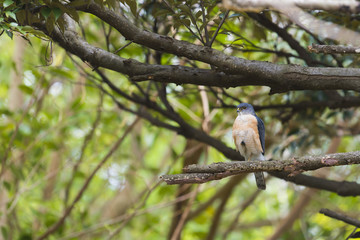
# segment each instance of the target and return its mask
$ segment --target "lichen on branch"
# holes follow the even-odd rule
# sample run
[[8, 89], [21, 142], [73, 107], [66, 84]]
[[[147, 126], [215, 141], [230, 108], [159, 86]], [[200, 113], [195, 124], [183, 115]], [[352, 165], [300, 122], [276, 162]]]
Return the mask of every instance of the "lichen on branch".
[[200, 183], [204, 183], [209, 181], [221, 179], [229, 176], [246, 173], [255, 172], [260, 172], [264, 171], [269, 172], [280, 172], [284, 171], [288, 173], [289, 176], [294, 176], [302, 172], [314, 170], [326, 167], [330, 167], [344, 165], [360, 164], [360, 151], [354, 152], [329, 154], [318, 156], [313, 156], [295, 157], [288, 160], [274, 161], [250, 161], [246, 162], [242, 161], [228, 162], [220, 162], [207, 165], [191, 165], [187, 166], [183, 169], [184, 173], [172, 175], [164, 175], [159, 177], [168, 184]]

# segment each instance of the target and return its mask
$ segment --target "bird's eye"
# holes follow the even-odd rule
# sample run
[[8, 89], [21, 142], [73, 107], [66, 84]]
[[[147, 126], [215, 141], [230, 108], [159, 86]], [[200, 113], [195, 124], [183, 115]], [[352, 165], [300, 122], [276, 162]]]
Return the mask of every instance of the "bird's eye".
[[246, 109], [248, 107], [244, 106], [243, 109]]

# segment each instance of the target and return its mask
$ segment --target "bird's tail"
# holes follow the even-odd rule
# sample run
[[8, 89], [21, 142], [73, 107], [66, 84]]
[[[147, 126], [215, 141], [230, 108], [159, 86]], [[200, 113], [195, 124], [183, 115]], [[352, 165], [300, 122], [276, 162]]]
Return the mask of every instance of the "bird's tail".
[[266, 188], [265, 180], [263, 172], [256, 172], [254, 173], [256, 182], [258, 189], [265, 190]]

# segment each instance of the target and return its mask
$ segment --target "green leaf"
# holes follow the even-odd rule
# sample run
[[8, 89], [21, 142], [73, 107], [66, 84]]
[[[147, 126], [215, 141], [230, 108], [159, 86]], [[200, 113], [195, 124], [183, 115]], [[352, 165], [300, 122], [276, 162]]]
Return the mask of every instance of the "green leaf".
[[41, 12], [41, 14], [46, 20], [48, 18], [51, 13], [51, 9], [47, 7], [43, 7], [40, 12]]
[[14, 22], [12, 22], [8, 24], [12, 27], [16, 27], [14, 28], [18, 27], [18, 23]]
[[10, 11], [7, 11], [5, 12], [6, 16], [10, 17], [15, 20], [17, 20], [16, 15], [14, 12]]
[[182, 19], [183, 24], [187, 25], [185, 26], [190, 26], [191, 23], [189, 19]]
[[231, 14], [228, 18], [228, 19], [237, 17], [244, 16], [242, 14], [238, 13], [233, 13], [235, 14]]
[[84, 172], [80, 171], [76, 171], [74, 177], [83, 179], [87, 176], [86, 175]]
[[78, 13], [75, 9], [71, 8], [66, 8], [66, 13], [74, 20], [78, 23], [79, 23], [79, 17]]
[[33, 89], [28, 86], [27, 86], [23, 84], [18, 87], [22, 92], [23, 92], [30, 95], [33, 93]]
[[61, 9], [56, 7], [52, 9], [52, 11], [55, 17], [55, 20], [59, 20], [57, 19], [62, 16], [63, 13]]
[[64, 18], [59, 18], [57, 21], [57, 23], [62, 33], [64, 33], [65, 29], [65, 23]]
[[217, 19], [212, 20], [218, 25], [221, 23], [221, 19], [217, 18]]
[[9, 191], [11, 190], [11, 185], [8, 181], [4, 181], [3, 184], [5, 188]]
[[1, 116], [2, 114], [11, 116], [12, 114], [12, 112], [5, 108], [0, 108], [0, 112]]
[[74, 110], [78, 109], [81, 105], [82, 101], [82, 99], [83, 98], [79, 97], [75, 100], [74, 100], [71, 106], [71, 109]]
[[256, 24], [254, 24], [253, 29], [254, 29], [253, 32], [254, 37], [258, 40], [266, 40], [266, 34], [265, 29], [261, 27]]
[[54, 29], [55, 25], [55, 18], [54, 14], [50, 14], [46, 21], [46, 28], [50, 34]]
[[202, 11], [198, 11], [195, 15], [197, 19], [201, 16], [202, 16]]
[[5, 0], [3, 4], [4, 8], [8, 7], [9, 6], [15, 2], [12, 0]]
[[181, 21], [180, 21], [176, 19], [174, 22], [173, 26], [176, 30], [177, 29], [182, 25]]
[[23, 174], [23, 169], [18, 167], [16, 167], [13, 165], [11, 165], [10, 168], [11, 172], [19, 179], [25, 179], [24, 172]]
[[158, 17], [164, 15], [170, 14], [171, 12], [169, 10], [165, 9], [159, 9], [161, 10], [156, 10], [156, 11], [153, 15], [154, 17]]
[[110, 8], [115, 9], [116, 9], [117, 5], [117, 1], [115, 0], [107, 0], [106, 3]]
[[25, 23], [26, 17], [26, 11], [22, 10], [20, 12], [19, 10], [16, 14], [18, 22], [18, 23], [23, 24]]
[[183, 12], [188, 14], [189, 15], [191, 13], [190, 8], [186, 5], [180, 5], [177, 7], [183, 11]]
[[129, 6], [131, 11], [134, 16], [138, 15], [137, 14], [137, 4], [135, 0], [125, 0], [126, 4]]
[[12, 39], [13, 39], [13, 35], [12, 31], [8, 30], [5, 31], [8, 36]]
[[8, 232], [6, 227], [5, 226], [1, 226], [1, 228], [2, 236], [5, 238], [3, 239], [8, 239]]

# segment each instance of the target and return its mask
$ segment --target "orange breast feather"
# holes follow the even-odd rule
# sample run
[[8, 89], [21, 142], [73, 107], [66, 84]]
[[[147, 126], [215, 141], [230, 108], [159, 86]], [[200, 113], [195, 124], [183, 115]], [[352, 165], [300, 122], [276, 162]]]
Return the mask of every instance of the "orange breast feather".
[[[240, 143], [235, 142], [239, 139], [235, 136], [239, 133], [243, 131], [247, 131], [247, 130], [251, 129], [254, 131], [250, 131], [253, 133], [248, 137], [252, 138], [250, 142], [254, 143], [255, 147], [258, 152], [262, 152], [262, 149], [260, 141], [258, 129], [257, 124], [257, 120], [255, 116], [249, 115], [246, 115], [242, 116], [238, 116], [235, 120], [234, 124], [233, 125], [233, 138], [237, 149]], [[251, 139], [247, 139], [248, 142]]]

